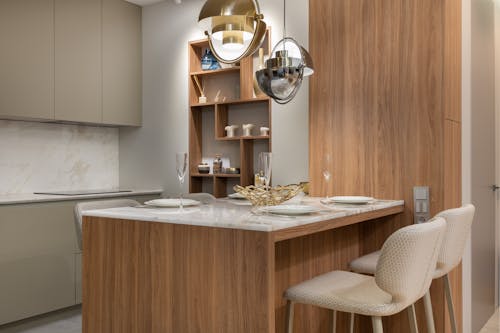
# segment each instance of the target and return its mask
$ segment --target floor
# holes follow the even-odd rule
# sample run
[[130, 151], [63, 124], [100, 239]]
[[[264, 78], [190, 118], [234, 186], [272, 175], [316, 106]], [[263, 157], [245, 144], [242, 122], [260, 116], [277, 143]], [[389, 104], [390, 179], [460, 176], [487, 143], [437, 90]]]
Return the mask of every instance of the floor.
[[[81, 333], [81, 307], [78, 306], [44, 315], [7, 325], [0, 326], [0, 333]], [[500, 309], [498, 309], [479, 333], [500, 333]]]
[[486, 324], [479, 333], [499, 333], [500, 331], [500, 309], [497, 309], [495, 313]]
[[0, 333], [81, 333], [82, 329], [81, 318], [81, 307], [77, 306], [36, 317], [21, 321], [11, 324], [0, 326]]

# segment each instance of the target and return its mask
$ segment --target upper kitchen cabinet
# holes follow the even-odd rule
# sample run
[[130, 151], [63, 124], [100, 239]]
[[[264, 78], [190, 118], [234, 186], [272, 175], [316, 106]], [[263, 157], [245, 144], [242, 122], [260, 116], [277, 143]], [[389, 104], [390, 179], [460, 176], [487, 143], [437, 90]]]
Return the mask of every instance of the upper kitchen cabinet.
[[1, 0], [0, 5], [0, 43], [1, 47], [0, 58], [0, 117], [7, 118], [53, 119], [54, 115], [54, 57], [54, 0]]
[[67, 121], [99, 123], [102, 121], [102, 73], [101, 56], [102, 52], [101, 43], [101, 0], [55, 0], [55, 119]]
[[140, 126], [142, 118], [142, 75], [141, 8], [122, 0], [0, 0], [0, 7], [0, 115], [1, 119], [20, 119], [50, 121], [61, 121], [118, 126]]
[[103, 0], [103, 109], [103, 123], [130, 126], [141, 126], [142, 118], [142, 50], [141, 7], [119, 0]]

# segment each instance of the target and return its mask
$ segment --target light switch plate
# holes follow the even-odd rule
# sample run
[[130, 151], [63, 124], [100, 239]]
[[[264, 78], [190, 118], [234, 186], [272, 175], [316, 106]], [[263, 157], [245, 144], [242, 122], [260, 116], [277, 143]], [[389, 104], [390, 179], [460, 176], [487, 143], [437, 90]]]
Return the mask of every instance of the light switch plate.
[[430, 219], [430, 201], [429, 186], [416, 186], [413, 188], [414, 204], [414, 224], [425, 222]]

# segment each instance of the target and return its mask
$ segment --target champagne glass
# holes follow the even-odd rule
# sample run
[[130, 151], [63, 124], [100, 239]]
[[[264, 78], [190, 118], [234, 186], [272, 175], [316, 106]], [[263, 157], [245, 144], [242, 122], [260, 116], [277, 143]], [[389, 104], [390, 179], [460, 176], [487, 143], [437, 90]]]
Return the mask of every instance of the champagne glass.
[[331, 163], [332, 165], [331, 155], [327, 153], [327, 154], [324, 155], [323, 162], [323, 168], [322, 173], [324, 180], [326, 189], [326, 193], [325, 202], [329, 204], [329, 185], [331, 178]]
[[272, 153], [268, 152], [264, 152], [260, 153], [259, 158], [261, 166], [261, 170], [263, 171], [264, 175], [265, 188], [268, 190], [270, 189], [269, 186], [271, 177], [272, 163]]
[[180, 187], [180, 210], [183, 210], [183, 200], [182, 196], [183, 190], [183, 184], [184, 182], [187, 169], [188, 156], [187, 153], [183, 152], [178, 152], [180, 153], [176, 153], [176, 162], [177, 176], [179, 181]]

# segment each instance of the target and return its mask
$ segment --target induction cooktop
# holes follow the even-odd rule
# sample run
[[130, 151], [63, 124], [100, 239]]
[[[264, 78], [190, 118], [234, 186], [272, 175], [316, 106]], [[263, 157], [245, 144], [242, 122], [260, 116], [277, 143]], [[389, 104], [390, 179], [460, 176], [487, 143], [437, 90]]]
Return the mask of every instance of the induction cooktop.
[[132, 190], [110, 189], [94, 189], [92, 190], [80, 190], [60, 191], [56, 191], [38, 192], [34, 192], [34, 194], [55, 195], [73, 196], [78, 195], [83, 195], [102, 194], [121, 193], [128, 192], [132, 192]]

